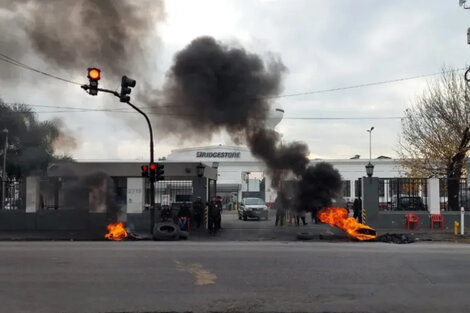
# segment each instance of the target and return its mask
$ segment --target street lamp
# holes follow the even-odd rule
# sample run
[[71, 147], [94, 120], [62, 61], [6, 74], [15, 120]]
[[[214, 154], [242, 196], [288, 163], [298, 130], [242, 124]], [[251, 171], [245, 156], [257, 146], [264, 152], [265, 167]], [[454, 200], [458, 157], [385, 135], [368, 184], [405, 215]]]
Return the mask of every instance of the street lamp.
[[374, 165], [370, 162], [365, 166], [366, 168], [366, 172], [368, 177], [372, 177], [373, 173]]
[[204, 173], [205, 167], [201, 162], [196, 168], [197, 170], [197, 175], [199, 178], [203, 177]]
[[372, 132], [374, 129], [373, 125], [370, 129], [366, 130], [369, 134], [369, 163], [365, 166], [366, 168], [366, 172], [368, 177], [372, 177], [373, 173], [374, 166], [371, 162], [371, 138]]
[[5, 209], [5, 197], [6, 173], [6, 160], [8, 145], [8, 129], [3, 129], [3, 131], [2, 131], [5, 135], [5, 143], [3, 155], [3, 159], [2, 178], [2, 190], [1, 197], [2, 195], [1, 204], [1, 208], [4, 209]]

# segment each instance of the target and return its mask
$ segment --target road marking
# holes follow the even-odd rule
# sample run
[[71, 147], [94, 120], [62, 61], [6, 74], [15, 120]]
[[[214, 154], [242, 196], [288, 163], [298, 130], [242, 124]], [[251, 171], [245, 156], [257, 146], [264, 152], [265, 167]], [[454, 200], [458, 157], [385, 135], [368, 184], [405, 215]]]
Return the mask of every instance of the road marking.
[[177, 270], [182, 272], [186, 272], [192, 274], [196, 278], [195, 285], [201, 286], [205, 285], [214, 284], [217, 277], [215, 274], [206, 269], [204, 269], [202, 265], [198, 263], [185, 264], [179, 261], [175, 261]]

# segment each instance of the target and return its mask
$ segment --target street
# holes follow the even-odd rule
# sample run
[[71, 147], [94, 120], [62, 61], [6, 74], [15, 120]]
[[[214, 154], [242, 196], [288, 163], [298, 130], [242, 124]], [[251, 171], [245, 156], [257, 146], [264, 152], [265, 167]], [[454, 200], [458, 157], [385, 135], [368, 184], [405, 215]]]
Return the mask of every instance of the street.
[[377, 243], [268, 242], [12, 242], [0, 242], [0, 312], [160, 312], [165, 311], [220, 312], [271, 312], [466, 312], [470, 304], [470, 273], [469, 268], [470, 246], [459, 244], [423, 243], [400, 245]]

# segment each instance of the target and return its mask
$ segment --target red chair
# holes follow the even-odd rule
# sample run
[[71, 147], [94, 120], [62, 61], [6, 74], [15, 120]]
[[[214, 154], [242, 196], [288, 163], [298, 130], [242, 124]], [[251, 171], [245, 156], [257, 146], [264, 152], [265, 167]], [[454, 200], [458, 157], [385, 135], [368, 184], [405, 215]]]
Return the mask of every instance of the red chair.
[[406, 225], [407, 229], [411, 229], [409, 228], [414, 225], [414, 229], [417, 229], [419, 225], [419, 218], [417, 215], [413, 214], [405, 214]]
[[442, 215], [440, 214], [432, 214], [430, 215], [431, 229], [434, 229], [434, 225], [435, 223], [439, 223], [439, 228], [443, 228], [444, 224], [444, 220]]

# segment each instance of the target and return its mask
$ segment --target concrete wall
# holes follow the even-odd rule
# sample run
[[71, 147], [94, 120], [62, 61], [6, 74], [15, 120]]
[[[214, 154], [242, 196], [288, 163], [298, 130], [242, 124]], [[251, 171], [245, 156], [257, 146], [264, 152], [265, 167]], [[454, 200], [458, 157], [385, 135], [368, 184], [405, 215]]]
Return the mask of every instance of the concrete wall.
[[57, 231], [61, 230], [68, 231], [88, 231], [93, 232], [106, 231], [107, 219], [106, 214], [102, 214], [90, 213], [84, 210], [65, 210], [39, 211], [35, 213], [28, 213], [23, 211], [1, 210], [0, 213], [0, 230], [36, 231]]
[[[415, 214], [419, 219], [419, 228], [424, 229], [429, 229], [431, 225], [430, 220], [430, 214], [442, 214], [444, 219], [444, 227], [451, 229], [453, 229], [455, 220], [460, 223], [460, 212], [453, 212], [445, 211], [441, 212], [438, 207], [439, 201], [439, 186], [435, 179], [430, 179], [428, 192], [431, 193], [428, 198], [429, 211], [380, 211], [378, 204], [379, 195], [378, 184], [378, 178], [374, 177], [370, 178], [366, 177], [363, 180], [363, 207], [366, 211], [366, 223], [372, 227], [377, 228], [401, 228], [405, 229], [406, 227], [405, 214]], [[465, 225], [470, 225], [470, 216], [469, 212], [466, 212], [465, 219]]]
[[[430, 229], [430, 220], [429, 213], [425, 211], [419, 212], [413, 211], [407, 212], [409, 211], [392, 212], [378, 212], [374, 219], [368, 219], [368, 225], [375, 228], [398, 228], [406, 229], [405, 218], [405, 214], [414, 214], [418, 216], [419, 220], [419, 228], [424, 229]], [[444, 212], [442, 213], [444, 220], [444, 226], [449, 229], [453, 229], [454, 225], [454, 221], [460, 222], [460, 212]], [[470, 214], [465, 214], [465, 223], [466, 229], [470, 223]]]

